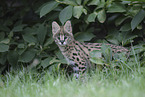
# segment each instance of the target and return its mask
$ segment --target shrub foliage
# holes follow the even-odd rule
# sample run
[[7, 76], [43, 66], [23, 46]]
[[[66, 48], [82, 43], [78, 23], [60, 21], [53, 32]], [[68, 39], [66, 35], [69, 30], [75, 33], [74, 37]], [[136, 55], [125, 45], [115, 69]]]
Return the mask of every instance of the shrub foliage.
[[58, 49], [56, 45], [53, 40], [51, 30], [51, 25], [52, 21], [57, 21], [62, 26], [67, 20], [71, 20], [73, 27], [73, 32], [76, 40], [83, 42], [97, 42], [110, 43], [118, 45], [125, 46], [129, 48], [132, 46], [134, 47], [135, 54], [138, 54], [140, 57], [142, 67], [145, 62], [144, 55], [145, 57], [145, 5], [144, 0], [29, 0], [31, 1], [25, 0], [2, 0], [0, 4], [0, 23], [1, 21], [0, 28], [0, 74], [7, 70], [13, 70], [17, 69], [22, 66], [27, 66], [28, 69], [41, 70], [47, 68], [50, 72], [54, 70], [59, 67], [61, 63], [66, 63], [61, 53]]

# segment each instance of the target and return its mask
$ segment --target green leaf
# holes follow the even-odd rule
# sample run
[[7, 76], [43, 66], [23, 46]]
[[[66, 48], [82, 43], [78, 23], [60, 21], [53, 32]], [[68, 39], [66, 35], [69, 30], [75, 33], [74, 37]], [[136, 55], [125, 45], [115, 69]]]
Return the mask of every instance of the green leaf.
[[[5, 70], [5, 68], [7, 67], [7, 65], [3, 65], [1, 66], [0, 71], [1, 74], [2, 74], [2, 72]], [[3, 87], [2, 85], [0, 85], [0, 87]], [[1, 83], [0, 83], [1, 84]]]
[[37, 32], [37, 36], [38, 40], [40, 43], [42, 45], [45, 39], [46, 34], [47, 32], [47, 28], [43, 25], [45, 24], [40, 24], [42, 25], [39, 25]]
[[85, 5], [91, 0], [83, 0], [83, 5]]
[[139, 24], [139, 22], [140, 24], [143, 19], [144, 19], [145, 15], [145, 11], [143, 9], [139, 11], [134, 17], [131, 22], [131, 27], [133, 31]]
[[8, 45], [1, 43], [0, 44], [0, 52], [5, 52], [9, 50], [9, 45]]
[[104, 9], [99, 11], [97, 16], [98, 20], [100, 23], [104, 23], [106, 19], [106, 14]]
[[102, 52], [98, 50], [93, 50], [95, 51], [90, 52], [90, 57], [91, 55], [90, 61], [96, 64], [100, 64], [100, 65], [104, 64], [104, 61], [102, 56]]
[[40, 13], [40, 18], [47, 14], [51, 11], [58, 6], [59, 3], [58, 3], [54, 1], [47, 3], [46, 5], [41, 8]]
[[122, 36], [120, 35], [119, 30], [116, 30], [118, 29], [114, 27], [114, 28], [108, 30], [108, 34], [105, 38], [111, 43], [118, 45], [120, 42], [121, 39], [122, 41]]
[[53, 58], [50, 62], [50, 64], [59, 63], [67, 64], [67, 63], [66, 59], [59, 60], [55, 58]]
[[12, 31], [11, 30], [8, 36], [9, 40], [10, 39], [14, 36], [14, 32]]
[[122, 4], [118, 2], [114, 3], [112, 3], [110, 7], [109, 5], [107, 12], [111, 13], [118, 12], [125, 12], [126, 10], [125, 6]]
[[83, 12], [83, 6], [74, 6], [73, 11], [73, 16], [78, 19], [79, 19], [81, 15]]
[[19, 61], [22, 62], [28, 62], [32, 61], [32, 60], [35, 56], [35, 52], [32, 50], [27, 50], [29, 51], [25, 51], [19, 58]]
[[13, 65], [11, 66], [16, 66], [18, 61], [18, 55], [17, 51], [9, 51], [7, 57], [9, 64]]
[[53, 43], [48, 46], [47, 49], [49, 51], [55, 50], [55, 49], [59, 47], [56, 45], [57, 44], [53, 42]]
[[37, 39], [32, 35], [30, 34], [26, 34], [22, 36], [24, 37], [23, 38], [26, 42], [31, 43], [37, 43]]
[[125, 62], [127, 57], [126, 56], [126, 52], [121, 52], [123, 53], [115, 53], [113, 57], [115, 60], [121, 60]]
[[103, 65], [105, 63], [103, 59], [102, 58], [94, 57], [89, 59], [91, 60], [90, 61], [98, 65]]
[[[145, 0], [122, 0], [122, 1], [126, 1], [127, 2], [127, 4], [130, 3], [132, 1], [133, 2], [133, 1], [137, 1], [137, 3], [140, 3], [140, 2], [145, 2]], [[134, 2], [135, 4], [136, 2]], [[139, 2], [138, 2], [139, 1]]]
[[51, 37], [49, 38], [47, 38], [45, 44], [44, 42], [44, 46], [47, 46], [53, 43], [54, 41], [55, 40]]
[[16, 32], [23, 31], [23, 28], [27, 25], [25, 24], [20, 24], [22, 25], [15, 26], [12, 30], [12, 32]]
[[61, 0], [56, 0], [57, 2], [62, 3], [64, 4], [73, 6], [77, 6], [77, 4], [75, 0], [63, 0], [59, 1]]
[[0, 56], [0, 64], [3, 65], [4, 65], [7, 60], [7, 56], [6, 58], [7, 54], [8, 53], [1, 53]]
[[127, 23], [123, 25], [120, 29], [120, 31], [127, 31], [131, 30], [131, 26], [130, 23]]
[[81, 41], [79, 42], [89, 41], [94, 37], [96, 36], [89, 32], [79, 32], [74, 35], [76, 40]]
[[51, 66], [50, 62], [52, 59], [52, 57], [49, 57], [41, 61], [41, 66], [44, 68], [48, 67], [50, 64]]
[[88, 22], [95, 22], [95, 17], [96, 19], [97, 14], [98, 13], [94, 12], [90, 14], [89, 13], [88, 19], [87, 17]]
[[27, 48], [19, 48], [17, 51], [19, 55], [21, 55], [25, 52]]
[[10, 31], [9, 27], [6, 26], [2, 24], [2, 26], [0, 23], [0, 30], [5, 32], [9, 32]]
[[112, 48], [108, 45], [103, 44], [101, 48], [103, 55], [107, 64], [108, 63], [112, 60]]
[[101, 58], [102, 56], [102, 55], [101, 51], [97, 50], [92, 50], [94, 51], [90, 52], [90, 56], [93, 57]]
[[76, 0], [77, 4], [81, 5], [82, 0]]
[[130, 17], [119, 17], [115, 22], [116, 27], [117, 26], [121, 25], [121, 23], [122, 23], [127, 19]]
[[89, 3], [88, 2], [89, 7], [91, 5], [99, 5], [100, 4], [100, 0], [93, 0]]
[[4, 32], [0, 32], [0, 41], [4, 39], [5, 37], [5, 33]]
[[59, 50], [57, 50], [54, 52], [58, 59], [60, 59], [60, 60], [64, 59], [64, 56], [63, 56], [61, 51]]
[[123, 37], [122, 44], [125, 45], [130, 44], [130, 40], [131, 41], [137, 37], [139, 37], [137, 35], [133, 35], [132, 33], [132, 35], [128, 34], [125, 34], [125, 32], [121, 34], [122, 35], [119, 35]]
[[73, 7], [72, 6], [68, 6], [66, 7], [61, 11], [59, 15], [59, 19], [63, 25], [68, 19], [70, 19], [72, 16], [72, 11]]
[[10, 41], [11, 40], [7, 38], [1, 41], [0, 42], [1, 43], [8, 44]]
[[[31, 34], [35, 35], [37, 31], [38, 27], [34, 26], [32, 27], [27, 27], [22, 31], [26, 34]], [[39, 25], [38, 24], [38, 26], [39, 26]]]
[[87, 15], [87, 11], [84, 7], [83, 9], [83, 13], [86, 15]]
[[22, 44], [18, 44], [18, 48], [24, 48], [25, 46], [25, 45], [21, 43]]

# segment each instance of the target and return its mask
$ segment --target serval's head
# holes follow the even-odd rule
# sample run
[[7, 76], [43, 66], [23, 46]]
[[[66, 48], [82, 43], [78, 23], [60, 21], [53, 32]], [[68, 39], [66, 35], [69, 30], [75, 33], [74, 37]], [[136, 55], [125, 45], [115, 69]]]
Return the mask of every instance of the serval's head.
[[60, 26], [56, 23], [58, 22], [53, 21], [55, 22], [52, 22], [52, 29], [53, 37], [56, 43], [57, 44], [61, 46], [65, 46], [69, 44], [74, 40], [72, 32], [72, 28], [71, 23], [70, 21], [67, 21], [64, 26]]

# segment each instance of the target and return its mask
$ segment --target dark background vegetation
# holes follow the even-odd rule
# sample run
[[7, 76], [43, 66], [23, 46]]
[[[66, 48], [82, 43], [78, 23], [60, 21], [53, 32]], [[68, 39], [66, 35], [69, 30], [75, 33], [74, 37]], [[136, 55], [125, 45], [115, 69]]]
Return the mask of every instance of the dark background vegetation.
[[109, 43], [122, 46], [129, 48], [133, 46], [135, 51], [138, 56], [142, 67], [145, 63], [145, 29], [145, 0], [1, 0], [0, 7], [0, 73], [4, 73], [7, 71], [14, 71], [18, 70], [22, 67], [24, 67], [28, 70], [41, 71], [45, 70], [53, 71], [57, 71], [62, 63], [65, 63], [64, 59], [55, 43], [52, 38], [51, 25], [52, 21], [57, 21], [62, 26], [67, 20], [71, 20], [72, 23], [74, 36], [76, 40], [83, 42], [92, 42]]

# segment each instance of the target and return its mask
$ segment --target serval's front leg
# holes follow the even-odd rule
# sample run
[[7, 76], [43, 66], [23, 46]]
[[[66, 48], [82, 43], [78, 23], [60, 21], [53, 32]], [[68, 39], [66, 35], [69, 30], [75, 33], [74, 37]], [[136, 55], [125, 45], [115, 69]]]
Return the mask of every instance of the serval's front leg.
[[77, 79], [82, 79], [80, 80], [84, 79], [87, 68], [87, 66], [79, 64], [74, 64], [76, 65], [73, 65], [72, 69], [73, 67], [73, 77], [75, 77]]

